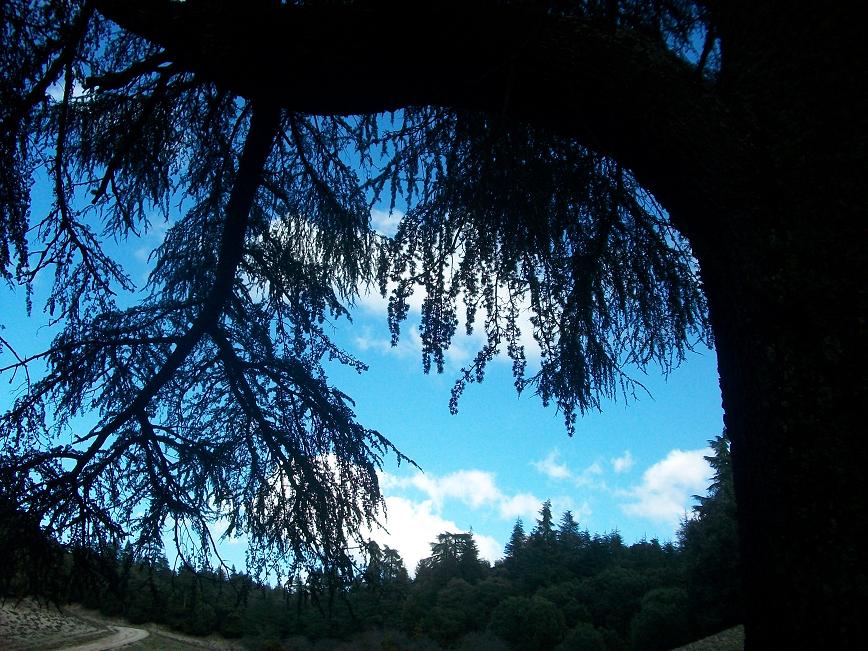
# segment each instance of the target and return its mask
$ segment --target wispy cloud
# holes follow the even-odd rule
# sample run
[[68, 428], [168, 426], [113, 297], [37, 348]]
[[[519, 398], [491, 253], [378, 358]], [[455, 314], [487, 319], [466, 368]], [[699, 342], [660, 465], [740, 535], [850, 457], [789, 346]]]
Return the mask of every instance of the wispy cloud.
[[412, 487], [427, 495], [430, 500], [441, 509], [446, 498], [459, 501], [472, 508], [495, 504], [503, 499], [503, 493], [497, 488], [494, 473], [477, 470], [460, 470], [440, 477], [419, 472], [409, 477], [401, 478], [386, 474], [383, 475], [382, 484], [383, 490]]
[[616, 474], [620, 474], [628, 472], [633, 468], [635, 461], [630, 451], [626, 450], [622, 456], [611, 459], [613, 469]]
[[599, 490], [607, 490], [606, 482], [601, 478], [604, 473], [604, 469], [602, 465], [599, 461], [595, 461], [578, 473], [573, 475], [572, 479], [577, 487], [588, 488], [593, 488]]
[[[370, 315], [382, 316], [383, 325], [378, 329], [366, 325], [359, 328], [360, 332], [352, 341], [359, 352], [373, 352], [383, 355], [389, 355], [401, 358], [410, 358], [421, 359], [423, 343], [418, 322], [418, 316], [401, 324], [401, 335], [396, 345], [392, 346], [390, 334], [385, 326], [385, 316], [387, 312], [387, 301], [378, 295], [368, 294], [356, 300], [356, 305], [362, 306]], [[470, 362], [476, 354], [484, 345], [485, 340], [483, 331], [478, 330], [469, 336], [461, 332], [456, 334], [444, 355], [446, 368], [454, 373]], [[413, 304], [411, 300], [411, 312]]]
[[394, 236], [397, 230], [398, 224], [403, 216], [403, 212], [397, 210], [390, 212], [386, 210], [378, 209], [371, 210], [371, 225], [374, 230], [380, 234], [389, 237]]
[[571, 499], [567, 498], [565, 502], [563, 498], [553, 500], [553, 512], [557, 514], [566, 510], [570, 510], [575, 520], [581, 525], [592, 515], [593, 511], [589, 502], [586, 499], [579, 504], [575, 504]]
[[381, 476], [380, 483], [384, 494], [388, 495], [413, 490], [421, 492], [439, 512], [447, 501], [457, 501], [472, 509], [490, 509], [507, 519], [536, 512], [543, 500], [529, 493], [508, 495], [498, 487], [495, 474], [487, 471], [471, 469], [458, 471], [441, 476], [419, 472], [407, 477], [398, 477], [385, 472]]
[[537, 514], [543, 501], [531, 493], [519, 493], [501, 500], [499, 504], [499, 512], [502, 518], [507, 519], [514, 519], [520, 517], [528, 521], [532, 520]]
[[[513, 520], [518, 517], [532, 523], [538, 515], [544, 499], [530, 492], [508, 493], [499, 488], [494, 472], [474, 470], [461, 470], [442, 476], [418, 473], [403, 478], [387, 473], [380, 474], [380, 485], [383, 493], [388, 498], [399, 496], [403, 499], [412, 499], [414, 493], [423, 495], [422, 500], [417, 499], [415, 503], [426, 503], [437, 515], [449, 507], [449, 502], [457, 502], [474, 511], [482, 511], [499, 516], [502, 520]], [[552, 496], [553, 510], [559, 513], [569, 509], [576, 515], [589, 516], [592, 509], [586, 500], [577, 506], [570, 495]]]
[[543, 460], [532, 462], [532, 465], [541, 473], [553, 479], [566, 479], [570, 477], [571, 473], [568, 467], [564, 464], [558, 461], [560, 455], [558, 450], [552, 450]]
[[[422, 341], [417, 326], [413, 325], [409, 328], [405, 328], [401, 338], [394, 347], [392, 344], [390, 338], [387, 334], [376, 334], [371, 327], [362, 327], [353, 339], [356, 349], [362, 353], [373, 352], [383, 355], [391, 355], [402, 358], [419, 358], [422, 350]], [[384, 326], [381, 331], [385, 332], [386, 328]]]
[[710, 449], [684, 451], [677, 449], [670, 451], [664, 459], [651, 466], [643, 474], [642, 483], [629, 490], [619, 492], [620, 496], [629, 500], [620, 507], [627, 514], [666, 524], [676, 525], [681, 517], [688, 511], [693, 494], [702, 494], [707, 486], [712, 472], [704, 456], [710, 455]]
[[595, 461], [579, 472], [573, 471], [564, 463], [559, 460], [560, 452], [556, 449], [549, 452], [547, 456], [541, 460], [530, 462], [537, 471], [551, 479], [557, 480], [570, 481], [578, 487], [587, 487], [599, 489], [606, 489], [606, 484], [601, 478], [605, 470], [599, 461]]

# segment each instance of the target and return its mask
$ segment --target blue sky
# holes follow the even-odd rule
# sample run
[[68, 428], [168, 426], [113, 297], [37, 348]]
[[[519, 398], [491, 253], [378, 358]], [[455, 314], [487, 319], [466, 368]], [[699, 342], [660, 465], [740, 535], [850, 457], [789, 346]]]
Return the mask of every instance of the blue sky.
[[[602, 411], [579, 418], [574, 438], [568, 438], [561, 415], [532, 395], [515, 395], [509, 360], [495, 359], [483, 383], [468, 386], [455, 417], [448, 412], [449, 395], [459, 369], [473, 357], [482, 341], [477, 337], [458, 337], [448, 356], [444, 374], [423, 374], [417, 324], [421, 297], [417, 297], [398, 346], [392, 348], [386, 321], [386, 301], [376, 294], [362, 295], [352, 310], [352, 323], [345, 319], [335, 322], [331, 333], [339, 344], [370, 365], [363, 376], [335, 363], [327, 368], [332, 382], [354, 399], [360, 422], [383, 433], [423, 471], [388, 457], [380, 480], [387, 507], [384, 522], [389, 532], [374, 530], [371, 536], [401, 551], [409, 570], [429, 552], [429, 544], [441, 531], [474, 531], [483, 556], [493, 561], [499, 558], [516, 518], [521, 517], [530, 531], [542, 501], [551, 498], [556, 518], [567, 508], [593, 534], [619, 530], [628, 544], [643, 538], [674, 540], [679, 521], [710, 482], [707, 441], [723, 430], [715, 352], [702, 347], [666, 378], [651, 369], [646, 377], [635, 371], [651, 394], [602, 404]], [[33, 319], [24, 318], [24, 292], [1, 291], [3, 335], [25, 355], [49, 344], [52, 332], [37, 325], [45, 320], [37, 296]], [[157, 223], [143, 239], [117, 247], [130, 274], [141, 287], [147, 272], [146, 256], [165, 234], [166, 224]], [[230, 541], [222, 547], [227, 563], [244, 565], [244, 541]], [[374, 211], [374, 226], [387, 235], [394, 227], [396, 216]], [[0, 408], [7, 406], [15, 385], [4, 381], [0, 396]], [[527, 337], [530, 368], [536, 362], [532, 341]], [[0, 353], [0, 367], [8, 363], [9, 353]]]
[[362, 376], [336, 369], [330, 376], [354, 399], [361, 422], [382, 432], [425, 471], [387, 461], [382, 484], [387, 503], [389, 535], [373, 535], [400, 550], [411, 568], [428, 550], [427, 544], [441, 531], [474, 530], [484, 554], [492, 561], [499, 557], [516, 517], [521, 517], [529, 529], [543, 500], [551, 498], [556, 515], [569, 508], [592, 533], [619, 530], [628, 544], [644, 537], [673, 540], [680, 519], [693, 503], [692, 494], [704, 494], [711, 474], [703, 456], [709, 453], [706, 442], [723, 430], [714, 351], [693, 354], [667, 378], [651, 373], [643, 379], [651, 394], [628, 402], [605, 402], [601, 413], [589, 413], [578, 421], [575, 437], [568, 437], [561, 417], [553, 407], [544, 408], [536, 395], [517, 396], [512, 384], [511, 365], [505, 360], [495, 360], [483, 383], [468, 387], [456, 416], [449, 415], [448, 400], [463, 354], [453, 355], [443, 375], [421, 373], [421, 351], [410, 332], [397, 348], [391, 348], [384, 315], [363, 307], [355, 311], [353, 325], [338, 332], [338, 337], [368, 363], [371, 369]]
[[[417, 297], [397, 348], [391, 346], [386, 320], [386, 301], [378, 295], [363, 296], [352, 311], [353, 323], [337, 322], [333, 333], [339, 342], [370, 365], [362, 377], [344, 368], [334, 368], [329, 376], [356, 401], [357, 413], [365, 425], [380, 430], [424, 471], [388, 460], [382, 479], [389, 533], [374, 532], [372, 536], [400, 550], [410, 568], [429, 551], [428, 544], [441, 531], [475, 531], [483, 555], [493, 561], [499, 558], [516, 518], [521, 517], [530, 530], [542, 502], [550, 498], [557, 518], [567, 508], [594, 534], [618, 529], [628, 544], [645, 537], [674, 540], [680, 520], [693, 503], [692, 495], [705, 493], [711, 473], [706, 460], [708, 441], [723, 430], [715, 351], [701, 347], [666, 379], [655, 369], [634, 372], [651, 394], [603, 404], [601, 413], [589, 413], [578, 420], [575, 437], [568, 438], [561, 415], [552, 407], [544, 408], [537, 396], [515, 394], [509, 359], [495, 359], [483, 383], [468, 386], [455, 417], [448, 412], [450, 391], [461, 367], [472, 359], [482, 341], [479, 337], [459, 337], [448, 354], [445, 373], [423, 375], [417, 324], [421, 297]], [[375, 211], [373, 222], [380, 232], [389, 233], [396, 219]], [[527, 336], [530, 370], [536, 361], [533, 345]]]

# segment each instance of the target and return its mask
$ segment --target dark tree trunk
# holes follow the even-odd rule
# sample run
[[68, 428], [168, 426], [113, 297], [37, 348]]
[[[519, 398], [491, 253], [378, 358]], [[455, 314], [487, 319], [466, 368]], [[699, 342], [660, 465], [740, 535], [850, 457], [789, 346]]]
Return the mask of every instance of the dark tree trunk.
[[726, 427], [731, 437], [745, 574], [747, 644], [750, 649], [793, 648], [827, 649], [864, 648], [868, 591], [865, 544], [868, 449], [863, 409], [868, 402], [866, 383], [866, 227], [868, 223], [866, 133], [865, 55], [845, 12], [824, 7], [813, 14], [745, 11], [731, 18], [730, 63], [723, 82], [739, 92], [754, 121], [751, 159], [742, 163], [750, 171], [738, 192], [714, 198], [713, 227], [703, 228], [694, 239], [706, 283], [718, 356]]
[[[866, 487], [866, 438], [861, 406], [866, 404], [864, 344], [865, 340], [864, 264], [858, 251], [865, 237], [864, 228], [833, 223], [840, 215], [818, 217], [813, 208], [792, 206], [776, 226], [764, 222], [769, 213], [745, 212], [751, 222], [727, 234], [718, 233], [714, 246], [700, 254], [716, 341], [726, 426], [731, 438], [745, 576], [747, 646], [751, 649], [794, 648], [863, 648], [867, 586], [865, 566]], [[769, 210], [779, 215], [780, 204]]]

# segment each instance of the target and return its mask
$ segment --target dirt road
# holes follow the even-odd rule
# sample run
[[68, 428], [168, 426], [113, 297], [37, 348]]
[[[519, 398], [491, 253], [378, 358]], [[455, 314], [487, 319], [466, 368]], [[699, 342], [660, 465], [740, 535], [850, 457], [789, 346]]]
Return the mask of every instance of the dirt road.
[[138, 649], [142, 651], [239, 651], [244, 649], [237, 643], [217, 638], [199, 638], [183, 635], [152, 624], [146, 624], [141, 628], [129, 626], [124, 622], [104, 616], [97, 612], [85, 609], [77, 605], [67, 605], [62, 608], [38, 603], [30, 598], [24, 600], [0, 602], [0, 651], [109, 651], [113, 649]]
[[125, 646], [142, 639], [146, 638], [150, 633], [146, 630], [122, 626], [108, 626], [114, 631], [105, 637], [88, 643], [70, 647], [64, 647], [63, 651], [107, 651]]

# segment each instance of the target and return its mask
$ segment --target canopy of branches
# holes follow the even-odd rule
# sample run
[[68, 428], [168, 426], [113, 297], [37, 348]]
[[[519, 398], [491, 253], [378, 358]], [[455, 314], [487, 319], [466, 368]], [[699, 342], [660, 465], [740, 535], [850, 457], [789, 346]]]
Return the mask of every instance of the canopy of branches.
[[[705, 305], [691, 252], [655, 201], [623, 166], [560, 131], [529, 126], [505, 113], [409, 104], [397, 112], [350, 114], [290, 110], [263, 88], [242, 88], [187, 55], [171, 37], [196, 11], [217, 10], [212, 2], [139, 3], [8, 0], [0, 9], [0, 270], [6, 283], [34, 292], [38, 282], [49, 285], [44, 312], [59, 332], [47, 351], [28, 357], [15, 354], [16, 333], [0, 340], [3, 378], [16, 389], [15, 405], [0, 419], [0, 488], [5, 509], [35, 513], [52, 535], [89, 544], [131, 537], [158, 555], [164, 528], [171, 527], [180, 546], [208, 550], [208, 523], [228, 517], [232, 533], [247, 533], [257, 559], [349, 567], [348, 549], [360, 528], [376, 519], [381, 502], [376, 473], [386, 454], [404, 458], [383, 435], [356, 422], [352, 400], [327, 380], [323, 361], [333, 359], [364, 372], [365, 364], [331, 342], [327, 322], [344, 317], [360, 292], [376, 289], [389, 297], [389, 327], [396, 342], [413, 292], [422, 292], [422, 368], [443, 370], [443, 356], [459, 327], [484, 330], [486, 343], [455, 381], [452, 409], [468, 383], [482, 381], [487, 364], [501, 352], [512, 358], [516, 389], [532, 391], [561, 410], [570, 433], [578, 413], [638, 387], [629, 370], [656, 364], [667, 370], [695, 343], [709, 340]], [[709, 84], [714, 83], [716, 47], [702, 3], [652, 2], [502, 3], [519, 16], [554, 16], [600, 26], [622, 25]], [[169, 228], [152, 255], [148, 283], [138, 287], [108, 243], [139, 238], [164, 222]], [[528, 372], [517, 321], [527, 309], [542, 357], [539, 368]], [[375, 205], [398, 209], [404, 214], [394, 238], [373, 231], [369, 214]], [[252, 25], [263, 24], [280, 3], [221, 3]], [[336, 4], [363, 13], [378, 3], [308, 2], [283, 10], [328, 11]], [[31, 210], [34, 187], [51, 193], [47, 210]], [[202, 24], [189, 40], [209, 39], [209, 24]], [[404, 71], [413, 56], [394, 52]]]

